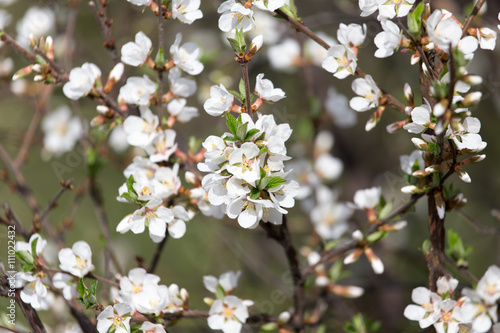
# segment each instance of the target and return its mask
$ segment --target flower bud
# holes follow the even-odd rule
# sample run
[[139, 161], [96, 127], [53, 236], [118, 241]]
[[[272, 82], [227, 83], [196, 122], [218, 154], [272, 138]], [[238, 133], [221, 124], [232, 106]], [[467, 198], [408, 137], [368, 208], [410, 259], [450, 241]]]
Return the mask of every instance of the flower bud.
[[405, 83], [404, 88], [404, 95], [409, 105], [413, 105], [414, 103], [414, 97], [413, 92], [411, 86], [407, 83]]
[[463, 81], [468, 84], [473, 86], [482, 84], [483, 81], [481, 76], [477, 75], [474, 75], [470, 74], [472, 75], [467, 75], [462, 78], [462, 82]]
[[362, 296], [364, 292], [364, 289], [360, 287], [354, 286], [350, 286], [332, 285], [330, 289], [331, 292], [337, 295], [348, 298], [356, 298]]
[[476, 105], [481, 100], [482, 94], [481, 92], [477, 91], [476, 92], [472, 92], [466, 95], [464, 101], [463, 99], [462, 104], [466, 107], [470, 107]]
[[419, 138], [415, 138], [415, 137], [411, 139], [412, 143], [416, 146], [417, 149], [425, 151], [429, 151], [428, 143], [423, 140]]
[[252, 41], [250, 45], [249, 51], [246, 53], [245, 58], [247, 61], [251, 60], [254, 55], [262, 48], [263, 42], [263, 36], [261, 35], [257, 35]]
[[185, 176], [185, 178], [188, 183], [193, 185], [197, 183], [197, 178], [194, 173], [190, 172], [191, 171], [186, 171]]

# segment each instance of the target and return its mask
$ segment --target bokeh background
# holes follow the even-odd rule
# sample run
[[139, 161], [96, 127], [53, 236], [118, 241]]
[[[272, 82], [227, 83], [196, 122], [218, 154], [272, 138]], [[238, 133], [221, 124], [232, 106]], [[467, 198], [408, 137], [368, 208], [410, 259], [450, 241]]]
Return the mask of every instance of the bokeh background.
[[[286, 92], [288, 98], [273, 105], [266, 105], [261, 112], [273, 113], [279, 122], [289, 122], [294, 130], [288, 145], [290, 153], [310, 158], [315, 134], [320, 130], [331, 131], [336, 139], [332, 154], [344, 162], [344, 174], [331, 186], [339, 191], [341, 201], [351, 201], [355, 190], [379, 185], [386, 197], [400, 203], [407, 199], [399, 190], [404, 185], [398, 157], [413, 150], [409, 134], [402, 131], [389, 135], [384, 126], [402, 118], [398, 112], [388, 108], [377, 128], [365, 133], [364, 125], [371, 112], [359, 113], [357, 126], [341, 129], [324, 110], [327, 88], [333, 87], [350, 98], [352, 77], [340, 81], [319, 67], [308, 65], [284, 73], [271, 68], [266, 54], [267, 44], [249, 65], [251, 87], [255, 82], [255, 75], [262, 73]], [[285, 257], [281, 249], [260, 230], [244, 230], [231, 220], [219, 221], [199, 214], [189, 223], [186, 235], [180, 240], [169, 239], [156, 272], [164, 284], [176, 283], [190, 292], [190, 305], [195, 309], [208, 310], [201, 298], [209, 296], [202, 283], [202, 275], [219, 275], [228, 270], [242, 270], [242, 275], [236, 295], [256, 301], [255, 311], [276, 315], [293, 305]], [[408, 228], [386, 239], [374, 248], [386, 265], [386, 271], [380, 276], [375, 275], [364, 258], [348, 268], [352, 273], [344, 282], [365, 287], [365, 295], [353, 301], [331, 296], [332, 311], [328, 315], [329, 332], [340, 331], [343, 321], [362, 311], [368, 318], [382, 321], [381, 332], [416, 332], [419, 328], [401, 315], [414, 287], [427, 284], [427, 271], [423, 255], [418, 249], [427, 237], [426, 204], [423, 200], [417, 206], [416, 212], [407, 215]], [[471, 184], [462, 183], [455, 175], [450, 178], [470, 201], [463, 210], [483, 224], [497, 230], [500, 223], [493, 215], [495, 209], [500, 209], [500, 135], [500, 46], [491, 52], [478, 50], [469, 69], [485, 78], [480, 89], [485, 99], [472, 112], [482, 123], [481, 135], [487, 144], [485, 161], [467, 168], [472, 180]], [[190, 135], [200, 139], [225, 132], [225, 121], [206, 115], [202, 106], [211, 85], [222, 83], [236, 90], [241, 74], [239, 65], [233, 60], [233, 54], [217, 27], [219, 1], [203, 0], [201, 8], [205, 17], [188, 26], [170, 19], [165, 25], [165, 44], [172, 44], [177, 32], [183, 32], [183, 41], [194, 41], [202, 48], [205, 70], [196, 78], [199, 88], [197, 96], [189, 98], [189, 104], [199, 108], [200, 115], [189, 123], [176, 125], [178, 144], [185, 149]], [[340, 23], [365, 23], [368, 28], [367, 40], [359, 53], [359, 66], [387, 90], [403, 101], [403, 83], [409, 82], [416, 92], [418, 86], [417, 68], [409, 65], [409, 55], [399, 53], [388, 59], [375, 59], [373, 39], [381, 28], [374, 17], [362, 18], [355, 0], [295, 0], [305, 25], [334, 37]], [[68, 19], [75, 19], [68, 5], [78, 4], [79, 8], [75, 23], [73, 50], [68, 58], [55, 59], [68, 70], [85, 62], [94, 62], [106, 74], [113, 66], [94, 17], [86, 1], [18, 0], [6, 8], [14, 18], [4, 31], [16, 36], [15, 26], [29, 6], [49, 7], [57, 13], [54, 37], [64, 35]], [[124, 272], [136, 266], [136, 256], [142, 257], [148, 263], [156, 248], [147, 235], [118, 234], [114, 230], [119, 221], [133, 210], [132, 206], [116, 201], [118, 187], [124, 182], [123, 170], [131, 161], [135, 153], [131, 148], [121, 155], [102, 144], [100, 154], [108, 159], [97, 177], [102, 190], [115, 248]], [[47, 160], [41, 157], [43, 134], [39, 129], [22, 170], [39, 203], [44, 207], [60, 188], [57, 167], [67, 166], [63, 179], [73, 178], [77, 190], [85, 182], [86, 168], [81, 150], [77, 149], [60, 157]], [[83, 239], [92, 246], [97, 273], [102, 272], [103, 240], [94, 208], [87, 192], [80, 196], [74, 191], [63, 195], [49, 215], [53, 224], [59, 226], [71, 224], [65, 235], [68, 246]], [[33, 115], [39, 85], [28, 82], [27, 93], [20, 95], [13, 92], [10, 72], [3, 73], [0, 82], [0, 142], [13, 157], [17, 151]], [[469, 260], [471, 273], [481, 276], [490, 264], [499, 264], [500, 252], [498, 232], [484, 233], [456, 213], [449, 213], [446, 220], [447, 227], [459, 232], [466, 244], [475, 248]], [[118, 49], [142, 30], [153, 40], [153, 56], [156, 52], [157, 21], [154, 15], [123, 0], [109, 0], [108, 14], [113, 20], [112, 31]], [[85, 98], [73, 104], [63, 94], [59, 84], [45, 110], [49, 112], [65, 104], [89, 121], [96, 115], [95, 102]], [[298, 205], [290, 212], [289, 221], [295, 244], [299, 247], [311, 241], [311, 228], [308, 215]], [[0, 185], [0, 204], [7, 202], [29, 228], [33, 217], [24, 200], [2, 181]], [[488, 0], [486, 13], [475, 23], [497, 29], [500, 3]], [[174, 332], [206, 332], [208, 328], [204, 320], [183, 320], [169, 331]], [[470, 5], [467, 1], [433, 1], [433, 8], [448, 8], [459, 18]], [[42, 311], [42, 318], [53, 325], [71, 320], [65, 311]], [[9, 48], [3, 45], [0, 49], [0, 59], [13, 58], [15, 70], [29, 64]], [[306, 38], [280, 21], [281, 38], [292, 37], [303, 43]], [[2, 226], [0, 260], [6, 257], [6, 229]], [[149, 70], [126, 67], [126, 76], [149, 74]], [[360, 213], [353, 218], [353, 229], [366, 223]], [[56, 248], [47, 248], [46, 257], [56, 261]], [[470, 283], [452, 270], [464, 287]], [[258, 328], [245, 327], [245, 332], [258, 332]], [[0, 299], [1, 314], [6, 300]], [[421, 99], [417, 91], [416, 102]], [[19, 312], [18, 321], [23, 322]]]

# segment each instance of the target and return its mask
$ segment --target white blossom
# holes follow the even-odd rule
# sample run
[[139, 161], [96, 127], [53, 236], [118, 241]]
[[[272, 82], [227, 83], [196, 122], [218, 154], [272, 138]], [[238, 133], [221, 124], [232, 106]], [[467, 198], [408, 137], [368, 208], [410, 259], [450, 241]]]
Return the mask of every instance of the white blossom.
[[350, 48], [343, 45], [332, 45], [328, 51], [326, 58], [323, 60], [322, 67], [329, 72], [334, 74], [334, 76], [340, 79], [343, 79], [350, 75], [353, 75], [356, 69], [357, 65], [357, 58], [354, 52]]
[[340, 44], [344, 45], [347, 48], [355, 47], [359, 47], [364, 41], [366, 37], [366, 24], [363, 24], [363, 26], [356, 24], [352, 24], [346, 25], [341, 23], [337, 32], [337, 38]]
[[200, 74], [204, 67], [202, 63], [198, 61], [200, 54], [200, 49], [195, 43], [191, 42], [185, 43], [181, 46], [180, 44], [182, 39], [181, 33], [177, 33], [174, 43], [170, 48], [170, 52], [172, 56], [174, 64], [177, 66], [183, 71], [191, 75], [196, 75]]
[[255, 20], [253, 16], [253, 11], [249, 8], [245, 8], [242, 4], [238, 3], [234, 0], [227, 0], [219, 6], [218, 13], [222, 14], [219, 19], [218, 24], [220, 30], [224, 32], [233, 32], [241, 29], [246, 32], [252, 29], [255, 25]]
[[72, 150], [76, 143], [80, 140], [83, 130], [81, 121], [76, 117], [72, 117], [70, 109], [66, 106], [61, 106], [50, 114], [46, 115], [42, 121], [42, 129], [44, 133], [44, 137], [43, 142], [44, 150], [51, 154], [58, 156], [64, 153]]
[[375, 57], [380, 58], [385, 58], [390, 56], [394, 54], [394, 52], [399, 46], [401, 42], [401, 31], [399, 27], [393, 22], [389, 20], [382, 20], [381, 24], [383, 31], [379, 33], [375, 36], [374, 42], [378, 49], [375, 53]]
[[21, 284], [16, 288], [22, 288], [20, 295], [21, 299], [24, 303], [30, 304], [35, 310], [48, 310], [53, 302], [54, 298], [53, 294], [49, 293], [46, 286], [42, 281], [39, 275], [32, 276], [32, 274], [23, 272], [19, 272], [15, 274], [15, 280], [17, 284]]
[[292, 72], [297, 66], [300, 62], [301, 58], [301, 50], [300, 45], [295, 39], [291, 38], [285, 38], [279, 43], [277, 43], [270, 46], [267, 51], [267, 56], [270, 64], [273, 69], [284, 72]]
[[92, 89], [94, 87], [95, 81], [101, 77], [101, 72], [99, 68], [95, 65], [91, 63], [84, 63], [81, 67], [77, 67], [72, 69], [69, 74], [69, 81], [64, 84], [63, 88], [63, 92], [68, 99], [76, 100], [88, 94]]
[[130, 327], [131, 313], [133, 310], [129, 304], [125, 303], [119, 303], [112, 306], [110, 305], [101, 312], [97, 318], [97, 331], [100, 333], [106, 333], [110, 330], [117, 333], [130, 333], [131, 329]]
[[43, 8], [36, 6], [30, 6], [27, 10], [22, 18], [18, 21], [16, 26], [17, 34], [17, 42], [24, 47], [28, 47], [30, 35], [37, 39], [48, 34], [53, 30], [55, 21], [55, 13], [48, 8]]
[[86, 275], [95, 268], [92, 262], [92, 252], [90, 246], [84, 241], [78, 241], [74, 243], [71, 249], [65, 248], [60, 250], [58, 256], [60, 263], [60, 269], [73, 275], [78, 277], [82, 277]]
[[179, 20], [180, 22], [188, 24], [192, 24], [194, 21], [203, 17], [203, 12], [199, 9], [201, 1], [199, 0], [172, 0], [172, 17]]
[[429, 37], [430, 41], [435, 43], [439, 48], [445, 51], [449, 51], [450, 45], [451, 43], [451, 47], [456, 47], [458, 44], [462, 36], [462, 30], [457, 22], [451, 17], [453, 15], [451, 13], [445, 10], [435, 10], [429, 17], [427, 20], [427, 30]]
[[261, 73], [257, 75], [255, 90], [259, 97], [267, 101], [276, 102], [284, 98], [285, 98], [285, 94], [283, 90], [279, 88], [274, 88], [273, 83], [269, 80], [264, 78], [264, 74]]
[[137, 67], [142, 65], [146, 61], [149, 56], [152, 47], [152, 43], [150, 39], [141, 31], [135, 35], [135, 42], [129, 42], [122, 46], [121, 51], [121, 61], [126, 64]]
[[195, 117], [199, 115], [197, 107], [186, 106], [187, 102], [185, 99], [173, 99], [168, 103], [167, 108], [168, 112], [177, 119], [178, 122], [184, 123], [189, 121]]
[[247, 307], [242, 300], [235, 296], [230, 295], [223, 298], [225, 299], [216, 299], [209, 310], [208, 325], [212, 330], [221, 330], [225, 333], [239, 333], [242, 328], [242, 324], [245, 323], [249, 316]]
[[350, 107], [355, 110], [361, 112], [366, 111], [378, 106], [380, 96], [381, 92], [380, 90], [370, 75], [366, 75], [366, 78], [359, 78], [355, 79], [352, 83], [352, 90], [360, 97], [355, 97], [350, 100]]
[[204, 102], [204, 108], [207, 113], [212, 116], [219, 116], [229, 111], [234, 102], [234, 96], [227, 91], [227, 90], [222, 83], [219, 87], [215, 85], [210, 88], [210, 98]]
[[170, 85], [170, 89], [173, 94], [180, 97], [186, 98], [192, 95], [196, 92], [197, 86], [196, 81], [192, 79], [181, 77], [181, 71], [176, 67], [169, 70], [168, 78]]
[[156, 92], [156, 84], [145, 75], [142, 77], [129, 77], [125, 85], [120, 88], [120, 96], [125, 102], [129, 104], [133, 104], [141, 106], [148, 106], [150, 98], [153, 93]]
[[375, 207], [379, 204], [381, 196], [381, 187], [372, 187], [372, 188], [361, 190], [356, 191], [354, 198], [354, 204], [360, 209], [371, 209]]
[[159, 125], [159, 121], [158, 116], [153, 114], [150, 109], [144, 106], [140, 106], [139, 108], [141, 115], [140, 117], [133, 115], [128, 116], [125, 120], [123, 126], [124, 130], [127, 135], [127, 141], [130, 145], [135, 146], [141, 146], [143, 147], [148, 146], [153, 143], [154, 140], [158, 134], [157, 129]]
[[336, 89], [330, 86], [327, 91], [327, 95], [325, 103], [325, 109], [333, 119], [333, 121], [338, 127], [343, 128], [349, 128], [354, 126], [357, 122], [357, 115], [355, 111], [349, 106], [349, 102], [348, 98], [344, 95], [336, 91]]
[[239, 278], [241, 275], [241, 271], [233, 272], [235, 271], [229, 271], [222, 274], [218, 279], [214, 276], [203, 276], [203, 283], [206, 289], [211, 292], [215, 294], [216, 292], [217, 286], [221, 286], [227, 294], [231, 293], [237, 286]]
[[253, 0], [253, 5], [257, 6], [259, 9], [268, 11], [272, 12], [286, 4], [286, 0]]

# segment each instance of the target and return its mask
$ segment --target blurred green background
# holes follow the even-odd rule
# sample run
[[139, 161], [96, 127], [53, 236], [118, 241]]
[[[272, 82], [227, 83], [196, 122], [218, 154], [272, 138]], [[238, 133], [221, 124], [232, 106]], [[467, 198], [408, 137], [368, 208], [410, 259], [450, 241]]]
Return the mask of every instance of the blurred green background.
[[[344, 175], [333, 186], [340, 191], [340, 200], [349, 202], [357, 189], [381, 185], [385, 196], [399, 203], [407, 199], [399, 190], [404, 184], [399, 166], [399, 156], [413, 151], [409, 134], [403, 131], [388, 135], [384, 126], [402, 118], [398, 112], [388, 109], [377, 127], [367, 134], [363, 127], [371, 112], [358, 114], [358, 124], [351, 129], [337, 128], [326, 114], [320, 115], [328, 86], [333, 86], [350, 98], [353, 94], [350, 87], [352, 79], [339, 80], [320, 68], [308, 66], [288, 75], [271, 70], [266, 55], [267, 45], [249, 65], [251, 87], [255, 82], [255, 76], [261, 72], [288, 95], [286, 99], [263, 108], [262, 113], [274, 113], [280, 122], [290, 122], [294, 132], [288, 143], [288, 148], [298, 145], [310, 153], [315, 130], [331, 130], [335, 137], [335, 145], [332, 153], [344, 161]], [[156, 272], [167, 286], [174, 283], [189, 290], [191, 308], [209, 311], [202, 298], [210, 295], [202, 285], [202, 275], [219, 275], [228, 270], [243, 270], [235, 295], [256, 301], [254, 309], [276, 315], [292, 306], [291, 286], [282, 249], [267, 238], [262, 230], [244, 230], [231, 220], [218, 221], [199, 214], [189, 223], [186, 235], [180, 240], [169, 239]], [[375, 275], [364, 258], [349, 268], [354, 274], [344, 282], [363, 286], [367, 292], [358, 300], [345, 300], [331, 295], [333, 307], [327, 319], [331, 328], [339, 328], [344, 320], [359, 312], [383, 322], [381, 332], [415, 332], [418, 327], [404, 318], [402, 314], [414, 287], [427, 284], [427, 272], [424, 256], [417, 250], [427, 236], [426, 217], [426, 202], [417, 204], [417, 213], [408, 214], [408, 228], [383, 240], [375, 249], [386, 265], [386, 271], [380, 276]], [[467, 185], [454, 176], [450, 179], [462, 190], [469, 202], [464, 210], [483, 224], [498, 229], [499, 221], [492, 217], [492, 209], [500, 209], [500, 136], [500, 52], [498, 46], [494, 52], [478, 50], [469, 69], [485, 78], [481, 89], [485, 100], [472, 111], [482, 122], [481, 136], [488, 144], [484, 162], [467, 167], [473, 183]], [[199, 107], [200, 115], [189, 123], [176, 125], [177, 140], [184, 149], [191, 134], [202, 140], [211, 134], [222, 134], [225, 130], [225, 121], [207, 115], [201, 107], [211, 85], [223, 82], [228, 88], [236, 89], [241, 73], [230, 49], [225, 43], [217, 27], [219, 1], [202, 0], [204, 18], [188, 26], [170, 19], [165, 25], [165, 43], [170, 46], [177, 32], [183, 32], [183, 42], [194, 41], [203, 49], [205, 69], [196, 79], [199, 87], [199, 97], [191, 97], [187, 104]], [[335, 38], [339, 23], [367, 23], [369, 36], [359, 54], [359, 66], [387, 90], [403, 101], [403, 84], [408, 81], [416, 91], [418, 85], [417, 68], [409, 65], [409, 55], [399, 53], [388, 59], [374, 59], [373, 37], [381, 29], [373, 17], [361, 18], [356, 0], [296, 0], [300, 16], [313, 31], [322, 31]], [[134, 210], [133, 206], [115, 201], [119, 186], [125, 181], [122, 171], [132, 160], [134, 151], [120, 155], [103, 146], [100, 153], [108, 160], [97, 177], [104, 199], [115, 249], [125, 272], [136, 266], [135, 256], [141, 256], [148, 264], [156, 248], [147, 235], [118, 234], [114, 230], [119, 221]], [[64, 179], [74, 178], [75, 187], [81, 186], [87, 176], [83, 156], [77, 151], [46, 161], [41, 158], [42, 133], [39, 129], [22, 170], [40, 205], [44, 207], [60, 188], [55, 167], [63, 165], [72, 169], [63, 175]], [[12, 156], [16, 154], [34, 112], [35, 96], [15, 96], [10, 90], [10, 73], [0, 80], [0, 141]], [[102, 45], [103, 39], [87, 2], [80, 3], [75, 33], [73, 56], [57, 60], [68, 70], [85, 62], [97, 63], [105, 77], [112, 67], [112, 61]], [[141, 30], [153, 39], [153, 56], [156, 52], [157, 21], [155, 16], [122, 0], [109, 0], [108, 14], [113, 20], [112, 31], [118, 49]], [[470, 260], [470, 271], [479, 278], [490, 264], [499, 264], [500, 250], [497, 233], [482, 233], [456, 213], [447, 215], [447, 227], [459, 232], [466, 244], [475, 248]], [[90, 197], [85, 193], [74, 216], [73, 227], [66, 232], [67, 247], [82, 239], [92, 245], [96, 275], [103, 272], [103, 244], [99, 224]], [[35, 1], [19, 0], [8, 8], [15, 19], [4, 31], [15, 36], [15, 23], [23, 14], [28, 4], [50, 7], [56, 11], [57, 23], [56, 36], [64, 33], [69, 13], [67, 1]], [[311, 227], [306, 214], [297, 207], [290, 212], [289, 221], [296, 246], [308, 245]], [[5, 182], [0, 182], [0, 203], [8, 202], [27, 227], [31, 227], [32, 215], [22, 198], [8, 189]], [[46, 111], [50, 111], [61, 105], [78, 106], [84, 118], [90, 121], [96, 114], [94, 102], [85, 98], [73, 104], [63, 96], [61, 86], [57, 86]], [[50, 215], [53, 225], [60, 226], [70, 215], [77, 194], [73, 191], [64, 194]], [[208, 328], [204, 320], [183, 320], [170, 332], [206, 332]], [[499, 3], [488, 0], [488, 12], [476, 23], [496, 29]], [[450, 9], [459, 18], [468, 3], [464, 1], [432, 1], [433, 7]], [[29, 64], [4, 45], [0, 50], [0, 58], [13, 57], [16, 70]], [[64, 312], [52, 313], [41, 313], [47, 324], [72, 320]], [[5, 230], [2, 226], [0, 259], [5, 260], [6, 246]], [[281, 23], [286, 35], [304, 41], [304, 37]], [[126, 66], [126, 76], [140, 75], [149, 71]], [[57, 261], [55, 248], [47, 248], [46, 257]], [[312, 108], [311, 96], [318, 96], [319, 107]], [[470, 284], [457, 273], [452, 271], [465, 287]], [[356, 223], [364, 223], [363, 215], [355, 215]], [[0, 299], [0, 313], [4, 311], [5, 299]], [[248, 326], [245, 332], [258, 331]]]

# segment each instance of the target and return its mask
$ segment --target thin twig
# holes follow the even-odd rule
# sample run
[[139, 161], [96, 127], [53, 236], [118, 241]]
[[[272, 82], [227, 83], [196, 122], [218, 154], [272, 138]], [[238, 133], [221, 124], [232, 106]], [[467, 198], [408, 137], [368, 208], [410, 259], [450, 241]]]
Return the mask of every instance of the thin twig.
[[486, 234], [493, 234], [499, 231], [498, 230], [498, 229], [493, 227], [489, 227], [482, 224], [476, 219], [461, 209], [456, 207], [455, 211], [460, 215], [476, 229], [476, 230]]
[[23, 138], [23, 141], [15, 159], [12, 165], [17, 169], [19, 169], [26, 158], [28, 153], [28, 150], [31, 145], [45, 108], [46, 103], [51, 95], [51, 93], [53, 90], [53, 86], [48, 86], [46, 91], [50, 93], [44, 94], [44, 98], [39, 102], [35, 108], [35, 112], [33, 117], [27, 130]]
[[24, 238], [28, 241], [31, 235], [26, 229], [23, 224], [12, 210], [10, 206], [6, 201], [3, 206], [5, 210], [5, 213], [7, 221], [8, 222], [15, 226], [16, 230], [16, 233], [22, 234]]
[[[335, 258], [348, 252], [356, 248], [358, 245], [357, 241], [352, 241], [336, 247], [328, 251], [322, 255], [320, 260], [315, 264], [308, 267], [302, 271], [303, 278], [305, 278], [314, 272], [318, 266], [329, 262]], [[388, 217], [381, 221], [373, 225], [370, 229], [368, 233], [371, 233], [379, 229], [382, 225], [390, 223], [393, 219], [407, 212], [419, 199], [425, 195], [425, 192], [421, 193], [412, 195], [409, 201], [405, 203], [393, 211]]]
[[52, 209], [57, 206], [56, 205], [57, 201], [65, 191], [73, 189], [72, 188], [73, 179], [69, 179], [69, 180], [65, 182], [63, 180], [61, 183], [61, 187], [54, 197], [50, 200], [46, 208], [41, 213], [38, 217], [38, 222], [42, 223], [49, 212]]
[[[157, 112], [159, 120], [159, 126], [162, 127], [163, 115], [163, 107], [162, 103], [163, 89], [163, 66], [158, 66], [157, 70], [158, 76], [158, 93]], [[164, 30], [163, 26], [164, 22], [164, 18], [162, 14], [162, 0], [157, 0], [160, 11], [158, 15], [158, 45], [159, 49], [158, 52], [163, 52], [165, 47], [164, 44]]]
[[478, 281], [478, 279], [471, 273], [467, 267], [459, 266], [457, 264], [453, 259], [445, 255], [445, 261], [448, 263], [465, 277], [471, 282], [473, 283], [477, 283]]
[[462, 32], [462, 38], [466, 36], [467, 32], [467, 31], [473, 20], [475, 18], [486, 1], [487, 0], [478, 0], [473, 9], [466, 22], [463, 27]]
[[[274, 12], [292, 24], [294, 28], [303, 33], [311, 39], [327, 50], [330, 49], [331, 46], [321, 38], [302, 23], [299, 22], [289, 16], [281, 10], [279, 8]], [[377, 85], [382, 92], [388, 103], [388, 104], [393, 106], [401, 112], [405, 113], [405, 106], [400, 102], [393, 96], [387, 92], [377, 84]], [[356, 70], [356, 74], [363, 78], [367, 75], [357, 66]]]
[[106, 11], [107, 4], [107, 0], [97, 0], [97, 4], [93, 1], [89, 2], [89, 6], [90, 6], [99, 25], [102, 34], [105, 39], [104, 45], [110, 53], [113, 61], [116, 64], [120, 62], [120, 56], [116, 48], [114, 39], [112, 36], [110, 26], [111, 28], [112, 20], [107, 17], [107, 9]]
[[164, 239], [159, 243], [156, 250], [152, 260], [148, 269], [148, 273], [153, 273], [155, 270], [164, 247], [167, 241], [169, 235], [168, 232], [167, 232]]
[[247, 63], [245, 62], [240, 62], [244, 82], [245, 86], [245, 91], [246, 97], [245, 95], [246, 109], [248, 114], [252, 117], [252, 111], [250, 96], [250, 88], [248, 70]]

